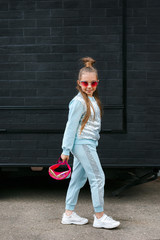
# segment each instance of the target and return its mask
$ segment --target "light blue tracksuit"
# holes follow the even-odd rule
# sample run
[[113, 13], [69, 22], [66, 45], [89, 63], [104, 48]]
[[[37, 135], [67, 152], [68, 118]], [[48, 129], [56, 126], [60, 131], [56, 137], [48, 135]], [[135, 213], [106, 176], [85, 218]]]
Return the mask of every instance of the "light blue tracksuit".
[[73, 169], [67, 193], [66, 200], [66, 210], [74, 210], [76, 204], [78, 199], [78, 195], [80, 190], [84, 185], [88, 179], [90, 185], [93, 205], [95, 212], [102, 212], [104, 209], [104, 190], [105, 178], [96, 149], [98, 143], [99, 137], [99, 133], [101, 126], [101, 122], [100, 111], [94, 97], [89, 97], [90, 100], [94, 109], [94, 112], [91, 106], [91, 115], [83, 130], [81, 134], [80, 133], [81, 124], [84, 116], [86, 112], [86, 105], [81, 93], [78, 93], [72, 100], [69, 105], [69, 112], [68, 119], [65, 130], [62, 144], [63, 154], [68, 156], [71, 151], [74, 157]]

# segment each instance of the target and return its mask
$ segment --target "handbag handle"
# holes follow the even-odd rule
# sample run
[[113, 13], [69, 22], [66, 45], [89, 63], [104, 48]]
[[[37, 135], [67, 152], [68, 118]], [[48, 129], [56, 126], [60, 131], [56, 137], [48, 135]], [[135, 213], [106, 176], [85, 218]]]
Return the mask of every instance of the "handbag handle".
[[62, 156], [60, 156], [57, 162], [58, 163], [62, 165], [65, 165], [66, 164], [69, 169], [70, 171], [71, 169], [71, 168], [67, 161], [65, 159], [64, 163], [62, 159], [61, 157]]

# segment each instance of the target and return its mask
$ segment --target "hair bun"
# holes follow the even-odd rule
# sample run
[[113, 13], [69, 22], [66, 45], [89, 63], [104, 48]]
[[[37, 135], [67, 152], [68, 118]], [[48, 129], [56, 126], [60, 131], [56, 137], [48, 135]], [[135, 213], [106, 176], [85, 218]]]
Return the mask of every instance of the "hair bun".
[[92, 58], [90, 57], [85, 57], [81, 59], [85, 66], [85, 67], [89, 68], [93, 67], [93, 65], [96, 61]]

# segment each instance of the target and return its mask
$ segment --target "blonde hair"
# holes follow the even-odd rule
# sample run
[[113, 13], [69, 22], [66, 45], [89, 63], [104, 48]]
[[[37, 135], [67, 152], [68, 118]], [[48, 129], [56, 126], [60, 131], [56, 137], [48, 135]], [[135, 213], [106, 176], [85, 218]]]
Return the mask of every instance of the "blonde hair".
[[[87, 109], [86, 113], [82, 121], [82, 125], [80, 131], [80, 135], [83, 130], [91, 114], [91, 110], [90, 107], [92, 107], [94, 114], [94, 120], [95, 118], [95, 112], [92, 104], [86, 93], [82, 91], [82, 90], [78, 83], [77, 84], [77, 89], [82, 95], [85, 101]], [[93, 58], [89, 57], [85, 57], [81, 59], [81, 60], [85, 66], [80, 69], [78, 77], [78, 80], [80, 80], [82, 75], [83, 74], [87, 72], [91, 72], [96, 74], [98, 81], [98, 74], [97, 69], [93, 67], [94, 63], [96, 62]], [[97, 88], [93, 95], [96, 101], [98, 106], [99, 106], [101, 118], [103, 111], [101, 101], [100, 101], [98, 93], [98, 89]]]

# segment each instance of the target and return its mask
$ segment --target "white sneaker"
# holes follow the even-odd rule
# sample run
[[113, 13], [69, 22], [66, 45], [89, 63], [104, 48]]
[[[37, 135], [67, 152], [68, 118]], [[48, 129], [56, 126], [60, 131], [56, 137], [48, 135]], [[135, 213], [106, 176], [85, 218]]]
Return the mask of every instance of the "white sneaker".
[[94, 218], [93, 227], [100, 228], [112, 229], [118, 227], [120, 224], [120, 222], [118, 221], [113, 220], [113, 219], [105, 214], [99, 219], [97, 219], [97, 218], [94, 214]]
[[69, 216], [68, 217], [65, 213], [63, 214], [61, 223], [64, 224], [72, 224], [83, 225], [87, 223], [88, 223], [88, 219], [84, 218], [83, 218], [79, 216], [74, 212], [71, 212], [73, 213]]

